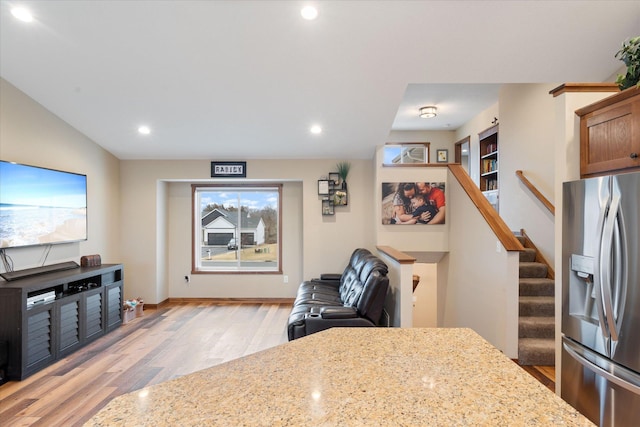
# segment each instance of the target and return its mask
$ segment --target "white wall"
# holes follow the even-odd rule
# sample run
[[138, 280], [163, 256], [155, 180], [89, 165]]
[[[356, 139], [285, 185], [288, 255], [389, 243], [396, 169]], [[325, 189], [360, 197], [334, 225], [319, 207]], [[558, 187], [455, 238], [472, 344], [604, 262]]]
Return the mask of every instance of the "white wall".
[[[141, 296], [150, 303], [158, 303], [169, 297], [182, 297], [269, 298], [294, 297], [298, 284], [304, 279], [318, 276], [325, 272], [342, 272], [353, 250], [358, 247], [373, 249], [374, 243], [372, 212], [374, 207], [372, 186], [373, 176], [371, 161], [355, 160], [348, 178], [349, 206], [337, 207], [335, 216], [321, 216], [321, 199], [317, 194], [317, 180], [334, 171], [336, 163], [342, 159], [325, 160], [247, 160], [247, 181], [285, 182], [285, 199], [291, 204], [283, 206], [283, 274], [262, 275], [242, 274], [192, 275], [190, 284], [184, 283], [184, 276], [190, 272], [191, 264], [191, 200], [185, 189], [191, 181], [206, 182], [210, 176], [210, 161], [204, 160], [179, 161], [121, 160], [122, 224], [123, 257], [127, 263], [127, 294]], [[162, 201], [157, 189], [160, 182], [168, 182], [167, 205]], [[157, 209], [168, 209], [166, 224], [161, 223], [163, 217], [155, 213]], [[165, 250], [160, 242], [162, 232], [170, 235]], [[170, 265], [165, 277], [161, 276], [165, 265]], [[283, 275], [288, 275], [289, 284], [283, 283]], [[174, 182], [184, 181], [183, 187]]]
[[[0, 158], [4, 160], [83, 174], [87, 174], [88, 198], [88, 240], [84, 242], [54, 245], [46, 261], [47, 265], [70, 260], [79, 262], [81, 255], [100, 254], [104, 263], [117, 263], [122, 262], [119, 246], [119, 160], [3, 79], [0, 80]], [[14, 269], [18, 270], [38, 266], [45, 250], [43, 246], [7, 250], [7, 254], [14, 260]]]
[[[385, 253], [378, 251], [375, 254], [387, 264], [388, 270], [389, 287], [384, 307], [389, 317], [389, 326], [396, 327], [413, 327], [412, 288], [413, 264], [400, 263]], [[386, 319], [382, 318], [381, 322], [384, 326]]]
[[169, 190], [168, 183], [160, 181], [157, 184], [157, 204], [158, 208], [155, 210], [157, 223], [157, 238], [155, 254], [156, 254], [156, 271], [157, 277], [155, 289], [158, 301], [163, 301], [169, 297], [168, 278], [173, 264], [173, 260], [169, 251], [170, 247], [170, 234], [172, 227], [169, 221], [170, 217], [169, 210]]
[[433, 263], [415, 263], [413, 267], [413, 274], [420, 276], [420, 281], [417, 287], [413, 293], [413, 327], [438, 327], [437, 309], [438, 293], [437, 278], [438, 280], [437, 264]]
[[[518, 274], [519, 252], [507, 252], [454, 177], [449, 180], [448, 209], [448, 219], [454, 232], [449, 235], [449, 252], [441, 262], [446, 267], [445, 286], [439, 283], [438, 293], [440, 298], [439, 305], [443, 306], [442, 323], [438, 326], [451, 327], [470, 327], [511, 358], [517, 358], [518, 324]], [[438, 271], [440, 282], [440, 267]]]
[[499, 165], [500, 215], [512, 231], [524, 229], [545, 258], [554, 266], [554, 217], [520, 181], [515, 174], [515, 170], [522, 170], [524, 174], [552, 204], [555, 204], [555, 152], [554, 129], [555, 112], [553, 96], [548, 93], [558, 84], [508, 84], [501, 87], [499, 98], [500, 125], [499, 132]]

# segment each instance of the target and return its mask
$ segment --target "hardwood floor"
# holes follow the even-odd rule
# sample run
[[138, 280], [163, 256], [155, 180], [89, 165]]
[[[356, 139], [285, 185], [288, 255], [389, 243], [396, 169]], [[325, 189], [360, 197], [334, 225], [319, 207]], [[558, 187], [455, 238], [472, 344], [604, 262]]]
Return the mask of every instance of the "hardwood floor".
[[116, 396], [190, 373], [287, 342], [286, 324], [291, 304], [250, 304], [182, 303], [154, 310], [145, 310], [143, 315], [64, 359], [20, 382], [8, 382], [0, 387], [0, 426], [68, 426], [81, 425]]
[[521, 367], [539, 381], [553, 392], [555, 392], [555, 366], [521, 366]]
[[[76, 426], [84, 423], [116, 396], [181, 376], [287, 342], [286, 323], [292, 305], [275, 303], [249, 304], [202, 302], [177, 303], [155, 310], [145, 310], [143, 315], [64, 359], [22, 381], [8, 382], [0, 387], [0, 426]], [[544, 383], [553, 378], [544, 367], [529, 367], [528, 371]]]

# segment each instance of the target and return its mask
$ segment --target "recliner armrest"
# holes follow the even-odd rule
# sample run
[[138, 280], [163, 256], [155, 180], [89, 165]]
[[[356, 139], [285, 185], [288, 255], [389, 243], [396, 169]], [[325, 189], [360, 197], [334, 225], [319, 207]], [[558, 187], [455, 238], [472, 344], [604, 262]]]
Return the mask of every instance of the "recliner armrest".
[[327, 306], [320, 309], [320, 316], [324, 319], [340, 319], [357, 318], [358, 316], [356, 307], [336, 306]]
[[[319, 313], [308, 313], [305, 317], [303, 327], [303, 331], [297, 331], [303, 335], [308, 335], [334, 327], [375, 327], [376, 325], [369, 320], [365, 318], [350, 314], [355, 312], [355, 309], [349, 307], [333, 306], [328, 312], [323, 314]], [[350, 316], [348, 317], [335, 317], [329, 318], [323, 316], [327, 315], [330, 316], [333, 314], [337, 315], [341, 311], [343, 312], [343, 316]], [[331, 311], [335, 311], [335, 313], [331, 313]]]
[[334, 273], [324, 273], [320, 275], [320, 280], [331, 280], [340, 281], [342, 276], [342, 274]]

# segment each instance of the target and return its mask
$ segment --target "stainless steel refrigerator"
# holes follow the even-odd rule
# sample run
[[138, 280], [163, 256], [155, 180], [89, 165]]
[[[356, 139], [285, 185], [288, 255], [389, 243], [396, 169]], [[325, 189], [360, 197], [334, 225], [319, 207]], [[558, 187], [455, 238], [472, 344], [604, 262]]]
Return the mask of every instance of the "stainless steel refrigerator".
[[599, 426], [640, 426], [640, 173], [630, 173], [563, 183], [563, 223], [562, 252], [563, 260], [561, 397]]

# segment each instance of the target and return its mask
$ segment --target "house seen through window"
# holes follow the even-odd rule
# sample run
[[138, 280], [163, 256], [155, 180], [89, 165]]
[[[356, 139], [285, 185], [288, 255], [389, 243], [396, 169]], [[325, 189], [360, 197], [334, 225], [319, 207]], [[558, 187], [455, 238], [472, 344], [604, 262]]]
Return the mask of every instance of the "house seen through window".
[[193, 264], [193, 272], [281, 272], [280, 258], [281, 202], [282, 185], [193, 185], [193, 245], [194, 249]]

